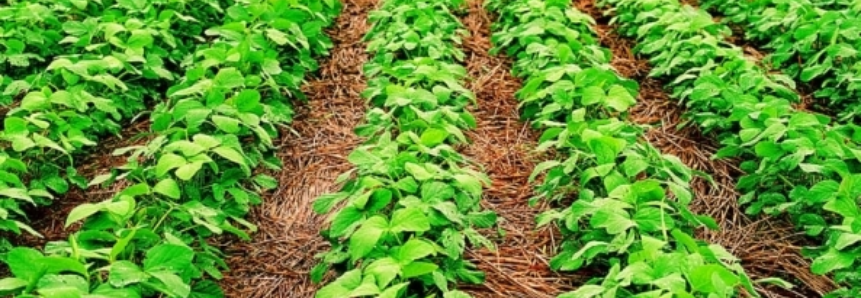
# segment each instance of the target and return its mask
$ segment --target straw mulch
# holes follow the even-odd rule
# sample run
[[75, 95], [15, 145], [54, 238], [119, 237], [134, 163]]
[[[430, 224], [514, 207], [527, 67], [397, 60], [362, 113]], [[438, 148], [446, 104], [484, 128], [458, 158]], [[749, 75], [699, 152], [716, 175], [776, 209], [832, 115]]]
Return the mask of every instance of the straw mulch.
[[470, 111], [476, 116], [478, 128], [467, 133], [472, 144], [461, 150], [465, 155], [479, 164], [492, 180], [492, 185], [486, 187], [482, 202], [484, 208], [497, 212], [500, 218], [499, 229], [505, 232], [503, 237], [495, 230], [488, 230], [486, 235], [497, 242], [497, 250], [491, 251], [486, 249], [471, 251], [467, 256], [487, 274], [486, 282], [477, 286], [462, 286], [476, 297], [554, 297], [560, 293], [572, 289], [572, 284], [581, 284], [584, 279], [573, 274], [561, 274], [550, 270], [548, 263], [555, 253], [558, 236], [551, 227], [535, 229], [535, 216], [548, 207], [544, 206], [530, 207], [527, 202], [533, 195], [533, 185], [527, 181], [533, 168], [542, 158], [534, 155], [538, 132], [530, 128], [528, 124], [520, 121], [515, 93], [521, 86], [520, 81], [510, 74], [510, 61], [489, 55], [491, 18], [483, 7], [481, 0], [470, 0], [468, 4], [468, 14], [462, 17], [462, 22], [471, 34], [464, 39], [463, 47], [467, 55], [465, 63], [471, 79], [468, 87], [476, 94], [478, 105]]
[[329, 246], [319, 235], [326, 217], [314, 214], [311, 208], [313, 202], [319, 195], [339, 190], [334, 181], [337, 176], [351, 169], [347, 156], [361, 141], [352, 131], [363, 119], [366, 106], [359, 94], [366, 87], [361, 68], [368, 58], [361, 40], [367, 29], [367, 12], [374, 7], [374, 0], [345, 1], [344, 10], [329, 33], [335, 44], [330, 57], [322, 61], [319, 75], [306, 84], [304, 92], [308, 95], [308, 102], [299, 106], [293, 126], [295, 133], [285, 134], [280, 141], [279, 152], [284, 168], [275, 174], [280, 182], [278, 189], [264, 198], [264, 204], [253, 211], [250, 221], [260, 226], [250, 242], [228, 243], [226, 250], [230, 257], [228, 262], [231, 269], [221, 283], [229, 297], [312, 297], [317, 286], [310, 281], [309, 271], [319, 261], [313, 257]]

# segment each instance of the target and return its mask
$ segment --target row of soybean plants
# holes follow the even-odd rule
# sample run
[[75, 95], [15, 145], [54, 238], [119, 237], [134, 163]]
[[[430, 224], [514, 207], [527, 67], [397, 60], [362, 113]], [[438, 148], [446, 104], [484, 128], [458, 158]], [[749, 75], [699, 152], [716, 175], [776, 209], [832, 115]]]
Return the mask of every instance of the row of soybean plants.
[[[206, 41], [181, 56], [178, 66], [182, 71], [151, 112], [150, 140], [146, 144], [121, 149], [116, 153], [129, 155], [127, 163], [115, 170], [109, 180], [125, 180], [127, 185], [110, 200], [77, 206], [69, 214], [66, 225], [82, 222], [80, 229], [64, 241], [49, 242], [42, 251], [26, 247], [14, 247], [3, 258], [13, 276], [0, 280], [0, 291], [4, 295], [25, 297], [223, 297], [222, 290], [210, 278], [219, 279], [226, 266], [222, 253], [207, 242], [211, 237], [228, 233], [247, 240], [247, 230], [255, 231], [256, 227], [244, 219], [252, 205], [260, 203], [260, 192], [277, 186], [275, 179], [254, 169], [260, 165], [276, 171], [280, 166], [272, 151], [279, 128], [290, 122], [292, 113], [289, 99], [297, 94], [304, 74], [318, 67], [312, 57], [327, 53], [332, 44], [322, 31], [340, 10], [338, 2], [314, 0], [288, 1], [255, 0], [226, 3], [213, 2], [221, 24], [199, 30], [199, 39]], [[119, 1], [132, 6], [145, 1]]]
[[459, 0], [386, 0], [368, 16], [372, 26], [365, 37], [371, 57], [364, 67], [368, 83], [362, 95], [370, 104], [364, 123], [355, 129], [356, 134], [367, 140], [347, 157], [355, 167], [337, 180], [345, 184], [340, 192], [320, 196], [313, 207], [318, 213], [330, 213], [331, 225], [322, 233], [332, 244], [331, 249], [320, 255], [322, 261], [312, 272], [313, 281], [320, 282], [330, 267], [338, 269], [340, 276], [320, 289], [315, 296], [321, 298], [360, 297], [431, 297], [435, 295], [450, 298], [470, 296], [451, 287], [453, 282], [483, 283], [484, 274], [463, 257], [467, 244], [489, 247], [493, 244], [475, 229], [495, 226], [496, 213], [481, 210], [479, 203], [484, 185], [490, 183], [485, 174], [471, 169], [472, 164], [452, 147], [468, 143], [463, 130], [476, 127], [476, 120], [466, 109], [476, 98], [464, 85], [468, 73], [459, 63], [465, 55], [457, 46], [466, 32], [454, 14], [464, 3]]
[[765, 48], [772, 51], [766, 58], [767, 62], [794, 78], [799, 82], [809, 83], [817, 88], [814, 95], [825, 100], [827, 105], [837, 111], [841, 121], [855, 121], [861, 114], [861, 104], [858, 100], [861, 95], [861, 2], [855, 1], [855, 7], [833, 3], [834, 9], [826, 10], [818, 7], [821, 1], [811, 0], [787, 1], [762, 0], [756, 1], [724, 1], [702, 0], [703, 9], [714, 8], [728, 16], [727, 21], [742, 25], [749, 40], [765, 44]]
[[569, 0], [495, 0], [489, 2], [489, 8], [500, 15], [492, 36], [496, 51], [504, 51], [515, 60], [512, 71], [525, 82], [517, 94], [525, 117], [532, 120], [535, 127], [543, 131], [538, 148], [555, 150], [562, 158], [537, 165], [532, 177], [543, 174], [544, 180], [538, 187], [538, 197], [563, 206], [543, 213], [538, 219], [539, 226], [550, 224], [557, 226], [564, 236], [559, 253], [550, 262], [552, 269], [570, 271], [591, 267], [602, 274], [576, 290], [559, 297], [735, 297], [743, 291], [755, 296], [754, 285], [739, 264], [739, 260], [721, 247], [695, 240], [690, 234], [698, 227], [717, 228], [713, 219], [692, 213], [688, 207], [692, 199], [690, 181], [696, 174], [674, 156], [662, 154], [644, 139], [644, 128], [627, 120], [628, 111], [636, 102], [638, 87], [636, 82], [620, 77], [610, 65], [611, 51], [602, 47], [591, 27], [596, 24], [589, 16], [575, 9]]
[[829, 297], [857, 297], [861, 290], [860, 267], [856, 260], [861, 254], [861, 221], [857, 220], [861, 214], [857, 199], [861, 194], [861, 129], [857, 126], [832, 124], [830, 117], [793, 109], [791, 103], [797, 100], [797, 94], [783, 84], [792, 82], [784, 76], [771, 74], [743, 55], [742, 50], [724, 42], [730, 31], [726, 26], [714, 23], [708, 13], [681, 4], [675, 0], [644, 1], [640, 0], [608, 0], [603, 3], [611, 5], [617, 14], [614, 20], [623, 35], [635, 37], [641, 42], [634, 50], [649, 57], [654, 67], [651, 75], [672, 81], [673, 96], [687, 105], [689, 118], [704, 130], [715, 134], [722, 146], [715, 156], [719, 158], [732, 157], [741, 160], [740, 167], [746, 174], [739, 178], [737, 188], [742, 194], [740, 203], [746, 204], [748, 214], [786, 214], [818, 245], [805, 249], [804, 254], [813, 259], [812, 271], [817, 274], [835, 273], [837, 281], [847, 287], [834, 293]]
[[[54, 197], [68, 191], [70, 187], [87, 187], [87, 179], [77, 173], [75, 160], [88, 148], [94, 148], [102, 137], [118, 133], [123, 123], [142, 112], [148, 103], [160, 101], [160, 92], [180, 75], [178, 65], [200, 40], [201, 26], [210, 26], [206, 21], [221, 13], [215, 1], [192, 2], [171, 0], [129, 1], [32, 1], [14, 2], [0, 8], [0, 92], [3, 126], [0, 132], [0, 231], [17, 234], [24, 230], [37, 235], [26, 223], [25, 206], [49, 204]], [[0, 248], [8, 250], [10, 245], [4, 236], [0, 241]]]

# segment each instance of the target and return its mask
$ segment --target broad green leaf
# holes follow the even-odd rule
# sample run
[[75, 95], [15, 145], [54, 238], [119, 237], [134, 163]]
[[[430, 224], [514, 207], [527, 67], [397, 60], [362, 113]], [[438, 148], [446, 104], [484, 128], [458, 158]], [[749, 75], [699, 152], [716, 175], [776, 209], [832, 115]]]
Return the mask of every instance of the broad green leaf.
[[353, 261], [360, 259], [371, 252], [376, 245], [382, 235], [388, 227], [386, 219], [380, 216], [374, 216], [365, 221], [350, 237], [350, 242], [348, 250]]
[[8, 277], [0, 280], [0, 292], [4, 292], [11, 291], [21, 288], [26, 287], [29, 283], [26, 281], [18, 278], [12, 277]]
[[244, 158], [242, 154], [235, 149], [227, 147], [218, 147], [214, 149], [213, 148], [213, 152], [224, 158], [229, 160], [242, 166], [247, 166]]
[[443, 298], [471, 298], [473, 297], [464, 292], [457, 290], [452, 290], [454, 291], [449, 291], [444, 293]]
[[740, 280], [739, 277], [721, 265], [713, 264], [707, 264], [695, 267], [690, 274], [689, 280], [693, 289], [703, 293], [713, 293], [715, 292], [722, 293], [739, 284]]
[[576, 290], [572, 292], [564, 293], [556, 298], [588, 298], [597, 297], [605, 292], [605, 287], [598, 285], [583, 285]]
[[593, 215], [593, 216], [590, 220], [591, 225], [597, 228], [605, 228], [609, 234], [613, 235], [621, 233], [636, 225], [634, 221], [630, 220], [624, 211], [618, 211], [620, 212], [605, 210], [600, 210]]
[[444, 142], [449, 135], [447, 131], [435, 128], [431, 128], [426, 130], [422, 134], [420, 139], [422, 144], [429, 147], [433, 147], [440, 144]]
[[194, 176], [201, 168], [204, 162], [193, 162], [181, 166], [176, 170], [175, 175], [179, 178], [183, 180], [187, 181], [194, 177]]
[[813, 263], [811, 265], [811, 271], [816, 274], [823, 275], [839, 269], [847, 268], [855, 262], [856, 255], [851, 253], [845, 253], [840, 251], [835, 248], [829, 248], [829, 250], [824, 254], [814, 259]]
[[364, 218], [364, 214], [358, 209], [352, 206], [350, 206], [343, 209], [335, 215], [330, 228], [332, 236], [336, 237], [344, 235], [348, 230], [361, 222]]
[[68, 227], [72, 224], [78, 221], [85, 219], [102, 210], [102, 206], [88, 203], [84, 203], [72, 209], [72, 210], [68, 216], [66, 222], [65, 227]]
[[241, 122], [234, 118], [218, 115], [213, 115], [211, 118], [214, 124], [221, 130], [227, 133], [234, 134], [240, 132], [240, 126]]
[[159, 181], [153, 188], [154, 192], [162, 194], [170, 198], [175, 199], [179, 199], [181, 195], [181, 191], [179, 186], [175, 180], [170, 178]]
[[403, 278], [410, 278], [432, 273], [433, 272], [438, 269], [438, 266], [435, 264], [427, 262], [413, 262], [402, 267]]
[[424, 240], [421, 240], [416, 238], [412, 238], [406, 242], [402, 247], [398, 247], [394, 256], [401, 264], [408, 264], [417, 260], [425, 257], [435, 253], [434, 247], [430, 244]]
[[377, 284], [380, 288], [384, 288], [401, 273], [401, 267], [396, 260], [390, 257], [385, 257], [378, 260], [374, 261], [365, 268], [366, 274], [370, 274], [374, 276], [377, 282]]
[[237, 108], [241, 112], [252, 112], [257, 110], [260, 106], [261, 94], [256, 90], [251, 89], [249, 90], [243, 90], [234, 98], [234, 102]]
[[159, 158], [158, 162], [156, 166], [156, 174], [158, 177], [162, 177], [168, 173], [172, 169], [184, 166], [187, 164], [186, 159], [178, 155], [174, 154], [165, 154]]
[[41, 271], [38, 265], [44, 257], [40, 252], [32, 248], [16, 247], [11, 250], [7, 253], [4, 261], [8, 266], [13, 275], [18, 278], [33, 283], [45, 273]]
[[181, 297], [188, 297], [191, 292], [191, 286], [183, 281], [180, 277], [175, 274], [167, 272], [161, 271], [149, 273], [154, 277], [159, 280], [164, 286], [164, 288], [160, 289], [163, 292], [172, 296]]
[[393, 233], [408, 232], [421, 232], [430, 230], [430, 223], [427, 217], [421, 209], [414, 207], [409, 207], [402, 209], [396, 210], [393, 214], [390, 224], [390, 229]]
[[232, 89], [243, 86], [245, 82], [245, 80], [241, 72], [240, 72], [235, 68], [224, 68], [219, 70], [215, 77], [213, 81], [216, 87], [227, 89]]
[[0, 197], [6, 197], [24, 201], [31, 203], [35, 203], [33, 199], [26, 190], [19, 188], [6, 188], [4, 189], [0, 189]]
[[128, 285], [143, 282], [149, 279], [149, 275], [144, 272], [135, 264], [129, 261], [121, 260], [110, 265], [110, 270], [108, 279], [111, 285], [115, 287], [124, 287]]
[[161, 244], [150, 249], [146, 252], [146, 256], [143, 262], [144, 271], [151, 273], [157, 271], [168, 270], [172, 272], [182, 272], [188, 269], [191, 265], [195, 254], [193, 250], [185, 246], [170, 244]]
[[582, 92], [582, 104], [587, 106], [602, 102], [605, 98], [605, 94], [603, 89], [597, 86], [589, 86], [584, 88]]
[[423, 181], [428, 180], [434, 178], [432, 174], [424, 167], [418, 164], [412, 163], [406, 163], [405, 168], [416, 180]]
[[404, 282], [393, 286], [388, 288], [381, 293], [377, 298], [396, 298], [401, 297], [400, 292], [410, 284], [408, 282]]
[[605, 103], [606, 106], [615, 110], [621, 112], [625, 111], [636, 103], [636, 99], [623, 87], [620, 85], [614, 85], [610, 87], [607, 95]]

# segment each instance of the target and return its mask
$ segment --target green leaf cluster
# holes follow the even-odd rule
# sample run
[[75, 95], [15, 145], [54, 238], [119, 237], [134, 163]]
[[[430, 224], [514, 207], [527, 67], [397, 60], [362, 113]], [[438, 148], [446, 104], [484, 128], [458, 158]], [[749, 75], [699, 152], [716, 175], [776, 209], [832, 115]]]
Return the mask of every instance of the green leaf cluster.
[[514, 73], [523, 78], [524, 84], [517, 94], [524, 115], [543, 131], [539, 141], [539, 150], [553, 149], [561, 157], [538, 164], [530, 180], [544, 177], [537, 189], [539, 198], [548, 199], [561, 206], [543, 213], [537, 218], [538, 226], [552, 224], [558, 227], [564, 236], [558, 255], [551, 260], [550, 266], [556, 270], [574, 271], [584, 268], [598, 268], [608, 273], [593, 279], [590, 283], [560, 297], [735, 297], [742, 291], [754, 293], [753, 284], [741, 267], [738, 260], [719, 246], [703, 244], [690, 236], [696, 227], [718, 228], [713, 219], [692, 213], [688, 207], [692, 199], [690, 184], [694, 176], [701, 175], [686, 167], [677, 157], [662, 154], [645, 140], [643, 129], [627, 120], [627, 113], [636, 102], [638, 84], [619, 76], [611, 66], [609, 50], [601, 46], [592, 28], [594, 20], [572, 7], [570, 1], [497, 0], [488, 2], [488, 7], [500, 17], [493, 27], [494, 52], [504, 51], [515, 60]]
[[861, 115], [861, 105], [857, 100], [861, 94], [861, 3], [857, 1], [839, 1], [843, 3], [828, 3], [833, 1], [782, 1], [778, 0], [734, 1], [703, 1], [703, 9], [713, 8], [729, 16], [728, 21], [742, 25], [747, 39], [764, 44], [765, 48], [771, 50], [765, 61], [801, 82], [811, 84], [818, 87], [814, 95], [825, 100], [828, 107], [836, 111], [841, 121], [854, 121]]
[[478, 231], [496, 225], [496, 213], [482, 210], [479, 204], [484, 186], [491, 183], [485, 174], [472, 169], [472, 164], [455, 150], [455, 146], [469, 142], [463, 131], [476, 127], [476, 120], [466, 109], [476, 98], [464, 85], [467, 75], [465, 68], [458, 64], [465, 54], [457, 47], [465, 31], [453, 13], [462, 5], [462, 1], [426, 1], [386, 0], [369, 16], [372, 26], [365, 38], [372, 57], [363, 67], [368, 83], [362, 95], [370, 104], [364, 123], [356, 127], [356, 134], [367, 139], [347, 157], [356, 168], [338, 178], [344, 185], [341, 191], [319, 197], [313, 206], [318, 213], [329, 214], [330, 226], [321, 233], [332, 243], [332, 249], [319, 255], [321, 262], [312, 272], [312, 278], [318, 282], [330, 268], [337, 268], [342, 274], [315, 293], [317, 298], [360, 297], [470, 297], [464, 293], [451, 288], [457, 282], [481, 283], [485, 275], [463, 257], [468, 245], [492, 247], [492, 242]]
[[[33, 266], [12, 271], [14, 276], [2, 281], [12, 286], [0, 289], [0, 294], [27, 297], [224, 297], [221, 288], [208, 278], [220, 279], [226, 264], [219, 249], [208, 244], [208, 238], [229, 233], [245, 240], [257, 228], [244, 219], [252, 206], [261, 202], [260, 193], [277, 186], [274, 178], [255, 169], [262, 166], [275, 171], [281, 167], [272, 149], [280, 127], [292, 121], [291, 98], [299, 98], [299, 87], [305, 75], [318, 67], [313, 58], [327, 54], [332, 44], [322, 31], [340, 11], [340, 3], [320, 0], [247, 1], [211, 2], [219, 24], [188, 32], [202, 42], [180, 54], [176, 64], [181, 70], [171, 86], [159, 91], [163, 99], [151, 111], [149, 136], [143, 144], [117, 150], [114, 154], [128, 156], [128, 161], [108, 175], [94, 178], [90, 185], [123, 181], [122, 190], [110, 200], [79, 205], [70, 212], [65, 226], [81, 223], [81, 228], [66, 240], [50, 242], [41, 253], [28, 248], [14, 248], [3, 260], [12, 267], [27, 261], [50, 263], [57, 259], [65, 260], [46, 270]], [[118, 1], [109, 5], [149, 11], [148, 1]], [[201, 4], [195, 1], [166, 1], [180, 5]], [[14, 192], [18, 198], [34, 194]], [[8, 167], [14, 171], [16, 162], [11, 160]], [[27, 260], [12, 257], [23, 254]]]
[[86, 179], [75, 172], [76, 160], [106, 135], [119, 133], [122, 124], [145, 110], [145, 106], [160, 100], [164, 90], [178, 75], [180, 62], [202, 41], [194, 31], [220, 9], [215, 1], [188, 2], [175, 0], [123, 1], [34, 1], [14, 2], [0, 8], [0, 69], [0, 105], [4, 105], [3, 128], [0, 132], [0, 144], [3, 167], [0, 177], [0, 230], [18, 233], [22, 230], [29, 230], [20, 203], [26, 202], [32, 205], [47, 205], [54, 196], [67, 192], [72, 186], [87, 187]]
[[817, 274], [832, 274], [847, 288], [836, 293], [833, 297], [852, 297], [861, 289], [858, 274], [860, 267], [853, 261], [861, 252], [861, 248], [854, 240], [861, 230], [853, 226], [858, 216], [857, 199], [861, 194], [856, 186], [859, 177], [859, 126], [852, 124], [832, 124], [832, 119], [826, 116], [794, 109], [791, 105], [797, 98], [787, 77], [771, 74], [744, 56], [740, 49], [722, 42], [729, 30], [724, 26], [713, 22], [708, 13], [668, 0], [654, 1], [610, 0], [604, 2], [613, 6], [618, 14], [615, 19], [623, 34], [637, 38], [640, 42], [636, 50], [649, 57], [655, 67], [653, 75], [673, 81], [673, 97], [682, 100], [689, 110], [688, 117], [704, 130], [715, 133], [723, 147], [716, 153], [717, 158], [733, 157], [741, 160], [741, 169], [746, 173], [739, 178], [737, 187], [742, 194], [741, 203], [746, 204], [748, 213], [789, 214], [798, 229], [803, 230], [817, 245], [806, 250], [806, 254], [813, 259], [812, 271]]

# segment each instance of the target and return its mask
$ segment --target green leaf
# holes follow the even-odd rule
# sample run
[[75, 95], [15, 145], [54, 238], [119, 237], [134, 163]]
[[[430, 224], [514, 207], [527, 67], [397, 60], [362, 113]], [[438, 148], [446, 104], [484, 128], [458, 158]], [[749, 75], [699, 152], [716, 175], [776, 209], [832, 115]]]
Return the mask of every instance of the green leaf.
[[636, 99], [625, 88], [620, 85], [614, 85], [610, 87], [605, 103], [606, 106], [615, 110], [621, 112], [625, 111], [636, 103]]
[[433, 174], [432, 174], [424, 167], [418, 164], [412, 163], [406, 163], [405, 168], [416, 180], [423, 181], [428, 180], [433, 178]]
[[473, 297], [464, 292], [457, 290], [452, 290], [454, 291], [449, 291], [445, 293], [444, 292], [443, 298], [471, 298]]
[[364, 219], [364, 214], [358, 209], [354, 207], [350, 206], [343, 209], [335, 215], [330, 228], [331, 232], [331, 236], [336, 237], [344, 235], [350, 228], [360, 223], [361, 220]]
[[402, 267], [402, 272], [403, 278], [410, 278], [419, 276], [431, 273], [439, 268], [436, 264], [425, 262], [412, 262], [407, 265]]
[[408, 232], [422, 232], [430, 230], [430, 221], [421, 209], [414, 207], [409, 207], [402, 209], [396, 210], [393, 215], [390, 224], [390, 229], [393, 233]]
[[28, 128], [28, 122], [22, 118], [14, 117], [7, 117], [4, 121], [4, 133], [8, 136], [21, 136], [26, 137], [30, 132]]
[[597, 86], [587, 86], [582, 92], [582, 104], [587, 106], [602, 102], [605, 98], [605, 94], [603, 89]]
[[43, 255], [38, 251], [32, 248], [16, 247], [8, 252], [4, 261], [8, 266], [13, 275], [18, 278], [34, 283], [45, 272], [41, 272], [37, 267], [33, 266], [38, 263], [43, 259]]
[[609, 234], [614, 235], [619, 234], [636, 225], [634, 224], [636, 223], [629, 219], [626, 212], [622, 211], [617, 212], [602, 209], [595, 213], [590, 220], [591, 225], [597, 228], [605, 228]]
[[66, 222], [65, 227], [68, 227], [72, 224], [78, 221], [85, 219], [102, 210], [102, 206], [88, 203], [84, 203], [72, 209], [72, 210], [68, 216]]
[[348, 160], [353, 164], [358, 166], [367, 165], [374, 165], [382, 160], [374, 154], [362, 148], [358, 148], [360, 149], [355, 150], [348, 156]]
[[365, 268], [366, 275], [369, 274], [375, 277], [378, 285], [382, 288], [384, 288], [401, 273], [401, 266], [397, 262], [397, 261], [390, 257], [385, 257], [380, 259], [373, 262]]
[[134, 30], [129, 38], [126, 43], [127, 46], [133, 48], [143, 48], [152, 44], [154, 40], [151, 34], [146, 31], [142, 30]]
[[388, 227], [386, 219], [380, 216], [374, 216], [364, 222], [361, 226], [350, 238], [350, 242], [348, 250], [353, 261], [360, 259], [372, 251], [382, 235]]
[[26, 190], [19, 188], [6, 188], [4, 189], [0, 189], [0, 197], [6, 197], [15, 199], [28, 202], [33, 204], [35, 203], [33, 199]]
[[721, 293], [732, 290], [727, 290], [728, 287], [731, 288], [737, 285], [740, 281], [739, 277], [721, 265], [713, 264], [705, 264], [707, 265], [696, 266], [692, 271], [688, 280], [691, 282], [691, 286], [696, 290], [703, 293]]
[[606, 291], [603, 286], [595, 285], [583, 285], [576, 290], [572, 292], [564, 293], [556, 298], [588, 298], [597, 297]]
[[637, 225], [640, 229], [647, 232], [668, 231], [673, 230], [675, 222], [673, 218], [663, 210], [661, 208], [647, 207], [641, 207], [637, 212], [633, 218]]
[[821, 275], [827, 274], [835, 270], [851, 267], [856, 259], [856, 254], [841, 252], [835, 248], [832, 247], [824, 254], [814, 259], [813, 263], [811, 265], [811, 271], [816, 274]]
[[462, 174], [453, 175], [456, 182], [455, 184], [471, 195], [475, 197], [479, 197], [482, 193], [482, 182], [476, 176]]
[[232, 89], [243, 86], [245, 82], [245, 80], [241, 72], [236, 69], [237, 68], [224, 68], [219, 70], [214, 79], [215, 86], [227, 89]]
[[160, 157], [156, 166], [155, 170], [158, 177], [162, 177], [168, 173], [172, 169], [177, 168], [183, 166], [187, 164], [186, 159], [178, 155], [170, 153], [171, 154], [166, 154]]
[[175, 274], [167, 272], [160, 271], [150, 273], [152, 276], [162, 282], [165, 287], [159, 290], [163, 292], [172, 296], [187, 298], [191, 293], [191, 286], [183, 281], [180, 277]]
[[433, 147], [440, 144], [444, 142], [449, 135], [447, 131], [435, 128], [431, 128], [426, 130], [422, 134], [420, 139], [422, 144], [429, 147]]
[[218, 115], [213, 115], [211, 118], [213, 122], [219, 129], [227, 133], [234, 134], [238, 133], [240, 130], [240, 126], [241, 122], [239, 120], [229, 117]]
[[204, 162], [193, 162], [181, 166], [176, 170], [175, 175], [179, 178], [183, 180], [187, 181], [194, 177], [194, 176], [201, 168]]
[[409, 284], [408, 282], [404, 282], [393, 286], [388, 288], [381, 293], [377, 298], [395, 298], [402, 297], [398, 294]]
[[0, 292], [6, 292], [15, 290], [21, 288], [26, 287], [29, 283], [26, 281], [18, 278], [11, 277], [0, 280]]
[[845, 233], [840, 233], [835, 243], [834, 247], [839, 250], [842, 250], [849, 246], [853, 245], [861, 240], [861, 235], [857, 234], [849, 233], [843, 232]]
[[240, 165], [244, 167], [247, 166], [243, 155], [235, 149], [227, 147], [218, 147], [214, 149], [213, 148], [213, 152], [224, 158]]
[[248, 89], [241, 92], [234, 98], [234, 102], [237, 108], [241, 112], [252, 112], [258, 110], [260, 107], [260, 103], [261, 97], [260, 93], [256, 90]]
[[118, 261], [110, 265], [109, 282], [115, 287], [124, 287], [128, 285], [143, 282], [149, 279], [149, 275], [144, 272], [135, 264], [129, 261], [121, 260], [123, 261]]
[[162, 194], [170, 198], [175, 199], [179, 199], [181, 195], [181, 191], [179, 186], [175, 180], [170, 178], [162, 180], [156, 184], [153, 188], [154, 192]]
[[423, 258], [435, 253], [434, 247], [426, 241], [413, 238], [408, 240], [404, 245], [398, 248], [394, 256], [401, 264], [408, 264], [416, 260]]
[[194, 252], [191, 248], [184, 246], [172, 244], [161, 244], [150, 249], [146, 252], [146, 256], [143, 262], [144, 271], [151, 273], [155, 271], [165, 270], [169, 270], [173, 272], [183, 272], [192, 266], [192, 260], [194, 257]]

